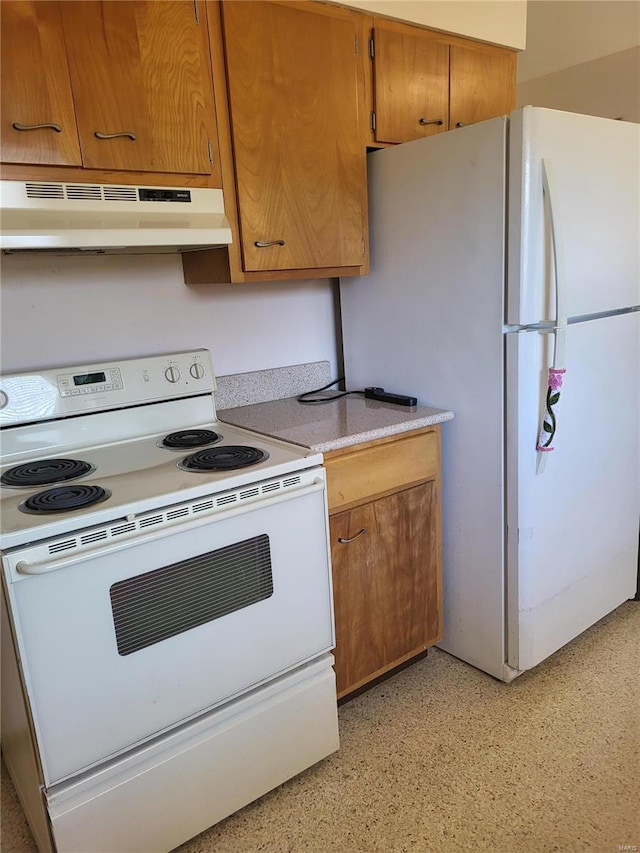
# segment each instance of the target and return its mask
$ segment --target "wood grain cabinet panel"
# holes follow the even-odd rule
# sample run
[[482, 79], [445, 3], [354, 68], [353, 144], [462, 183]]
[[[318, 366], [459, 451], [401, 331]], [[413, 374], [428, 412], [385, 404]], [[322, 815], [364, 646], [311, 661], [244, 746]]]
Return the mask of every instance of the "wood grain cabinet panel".
[[358, 266], [364, 264], [366, 179], [365, 152], [358, 125], [358, 75], [354, 19], [348, 11], [313, 3], [247, 2], [223, 2], [222, 15], [231, 129], [243, 264], [244, 271], [269, 271]]
[[[109, 183], [146, 183], [153, 185], [222, 186], [205, 3], [194, 0], [88, 0], [66, 2], [10, 0], [2, 3], [0, 26], [2, 42], [2, 146], [3, 177], [7, 179]], [[15, 125], [54, 124], [49, 127], [19, 131]]]
[[439, 446], [437, 433], [433, 431], [373, 445], [367, 448], [355, 447], [327, 460], [328, 498], [330, 512], [341, 510], [374, 496], [403, 488], [428, 479], [437, 477], [439, 473]]
[[371, 43], [373, 81], [371, 91], [372, 126], [369, 144], [381, 146], [409, 141], [508, 113], [516, 107], [516, 53], [508, 48], [479, 43], [456, 36], [373, 16]]
[[203, 174], [211, 173], [209, 144], [212, 137], [213, 108], [205, 27], [197, 21], [194, 3], [162, 1], [96, 2], [62, 3], [66, 44], [85, 168]]
[[419, 28], [400, 29], [386, 22], [376, 22], [374, 26], [375, 59], [374, 68], [375, 116], [375, 137], [378, 142], [400, 143], [446, 131], [449, 125], [449, 45], [436, 41]]
[[451, 47], [450, 68], [450, 126], [454, 128], [500, 116], [508, 113], [515, 108], [516, 94], [516, 56], [514, 52], [481, 49], [454, 45]]
[[326, 453], [327, 480], [336, 631], [335, 666], [339, 698], [345, 696], [419, 654], [441, 639], [441, 569], [440, 454], [439, 430], [438, 426]]
[[0, 48], [1, 54], [1, 133], [0, 140], [2, 161], [9, 163], [33, 163], [80, 166], [81, 158], [71, 86], [67, 63], [60, 6], [58, 2], [39, 2], [3, 0], [1, 10]]
[[390, 495], [330, 518], [330, 529], [336, 625], [335, 665], [338, 695], [342, 696], [425, 650], [438, 639], [438, 576], [439, 566], [434, 481]]

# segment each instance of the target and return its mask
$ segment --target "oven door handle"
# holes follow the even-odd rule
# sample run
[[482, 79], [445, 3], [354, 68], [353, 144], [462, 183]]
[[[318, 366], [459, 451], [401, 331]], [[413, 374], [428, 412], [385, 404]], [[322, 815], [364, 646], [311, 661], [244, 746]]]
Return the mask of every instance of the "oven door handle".
[[325, 480], [318, 476], [310, 485], [284, 493], [276, 493], [266, 501], [250, 502], [245, 506], [234, 507], [224, 511], [201, 516], [196, 519], [170, 524], [161, 529], [155, 528], [136, 536], [126, 537], [73, 554], [68, 553], [61, 557], [43, 561], [18, 560], [14, 565], [14, 571], [20, 576], [33, 576], [46, 574], [75, 565], [90, 559], [96, 559], [129, 547], [141, 545], [165, 536], [188, 531], [207, 524], [215, 524], [232, 517], [299, 497], [325, 489]]

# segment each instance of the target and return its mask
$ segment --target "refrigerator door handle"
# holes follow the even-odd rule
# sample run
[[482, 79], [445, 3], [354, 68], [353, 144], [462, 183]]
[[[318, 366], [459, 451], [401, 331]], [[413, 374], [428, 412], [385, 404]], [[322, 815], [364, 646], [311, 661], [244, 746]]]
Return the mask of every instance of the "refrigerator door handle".
[[557, 206], [554, 209], [554, 198], [557, 199], [557, 194], [551, 161], [542, 158], [542, 171], [543, 193], [546, 197], [550, 223], [554, 279], [554, 298], [556, 310], [555, 322], [558, 327], [565, 326], [567, 321], [566, 306], [566, 280], [564, 250], [564, 245]]
[[548, 370], [547, 387], [542, 411], [541, 424], [536, 447], [537, 454], [536, 465], [536, 474], [543, 473], [546, 463], [547, 453], [554, 450], [553, 444], [557, 428], [557, 412], [566, 371], [565, 364], [566, 332], [567, 319], [566, 312], [566, 278], [564, 256], [564, 248], [558, 216], [552, 200], [557, 197], [550, 160], [542, 158], [542, 169], [543, 192], [546, 197], [549, 215], [554, 276], [554, 291], [556, 311], [555, 325], [553, 329], [554, 341], [553, 364]]

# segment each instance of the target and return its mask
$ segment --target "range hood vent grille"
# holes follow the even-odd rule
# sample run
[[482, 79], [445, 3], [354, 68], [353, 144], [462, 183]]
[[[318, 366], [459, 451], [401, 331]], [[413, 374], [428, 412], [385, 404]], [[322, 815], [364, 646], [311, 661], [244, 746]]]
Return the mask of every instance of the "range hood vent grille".
[[86, 184], [40, 183], [30, 182], [26, 184], [26, 198], [107, 201], [121, 201], [138, 202], [137, 188], [133, 186], [119, 186]]
[[105, 201], [138, 201], [137, 191], [135, 187], [105, 186], [103, 188], [103, 196]]
[[102, 197], [99, 186], [87, 185], [65, 185], [66, 190], [65, 197], [69, 199], [87, 199], [100, 200]]
[[26, 190], [26, 194], [28, 198], [65, 199], [64, 187], [63, 184], [43, 183], [35, 183], [27, 182], [25, 186]]

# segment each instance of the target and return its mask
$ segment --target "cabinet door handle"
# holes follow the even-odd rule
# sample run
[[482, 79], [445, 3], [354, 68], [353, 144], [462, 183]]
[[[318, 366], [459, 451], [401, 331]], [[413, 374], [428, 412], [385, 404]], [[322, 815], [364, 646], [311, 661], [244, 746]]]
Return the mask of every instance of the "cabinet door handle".
[[466, 123], [461, 122], [457, 122], [456, 125], [457, 128], [460, 128], [466, 126]]
[[61, 126], [55, 123], [44, 123], [32, 125], [25, 125], [15, 121], [12, 125], [13, 128], [19, 131], [26, 131], [38, 129], [47, 128], [51, 129], [58, 133], [62, 131]]
[[338, 537], [338, 542], [342, 544], [346, 544], [353, 541], [362, 535], [366, 533], [366, 529], [362, 528], [358, 533], [356, 533], [353, 537], [349, 538]]
[[268, 247], [275, 245], [285, 246], [285, 240], [274, 240], [272, 241], [263, 242], [261, 241], [255, 241], [253, 245], [259, 248]]
[[133, 141], [137, 138], [135, 134], [131, 132], [122, 132], [107, 134], [97, 131], [93, 134], [99, 139], [111, 139], [121, 137], [127, 137]]
[[441, 126], [444, 122], [440, 119], [433, 119], [419, 118], [419, 125], [437, 125]]

